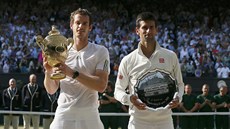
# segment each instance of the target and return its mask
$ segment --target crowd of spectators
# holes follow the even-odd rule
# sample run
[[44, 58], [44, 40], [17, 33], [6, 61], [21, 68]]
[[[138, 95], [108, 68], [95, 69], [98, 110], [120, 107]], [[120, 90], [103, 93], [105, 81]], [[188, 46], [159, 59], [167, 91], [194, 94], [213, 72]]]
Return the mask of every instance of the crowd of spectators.
[[135, 32], [135, 18], [138, 13], [144, 11], [150, 11], [154, 13], [159, 22], [159, 31], [157, 39], [160, 45], [177, 53], [181, 67], [183, 77], [214, 77], [225, 78], [229, 77], [230, 71], [230, 12], [228, 0], [208, 1], [190, 0], [184, 1], [176, 0], [172, 1], [168, 0], [162, 0], [161, 2], [157, 0], [146, 0], [144, 3], [137, 0], [99, 0], [95, 1], [91, 0], [39, 0], [35, 1], [27, 0], [1, 0], [0, 5], [0, 73], [29, 73], [36, 72], [38, 73], [43, 71], [42, 64], [42, 57], [41, 50], [37, 45], [35, 41], [36, 35], [47, 36], [50, 30], [52, 25], [56, 25], [62, 34], [67, 37], [72, 36], [69, 26], [69, 17], [70, 13], [80, 7], [89, 9], [93, 14], [94, 18], [93, 29], [90, 34], [89, 38], [91, 42], [103, 45], [109, 50], [111, 62], [111, 74], [116, 76], [121, 59], [135, 48], [136, 48], [139, 40]]

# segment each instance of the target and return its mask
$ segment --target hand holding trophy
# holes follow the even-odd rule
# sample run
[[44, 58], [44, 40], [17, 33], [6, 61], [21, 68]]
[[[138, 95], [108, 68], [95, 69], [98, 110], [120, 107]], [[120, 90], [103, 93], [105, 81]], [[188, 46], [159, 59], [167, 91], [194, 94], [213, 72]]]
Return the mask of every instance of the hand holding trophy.
[[[66, 58], [67, 60], [68, 52], [73, 45], [74, 42], [72, 38], [68, 38], [68, 39], [62, 35], [60, 33], [55, 26], [52, 26], [52, 30], [48, 33], [50, 34], [44, 38], [46, 39], [43, 39], [41, 35], [38, 35], [36, 38], [36, 42], [38, 45], [42, 50], [44, 55], [47, 59], [48, 64], [52, 67], [56, 67], [60, 65], [61, 62], [65, 62]], [[51, 79], [55, 80], [59, 80], [65, 78], [66, 76], [65, 74], [60, 71], [58, 71], [56, 72], [51, 74]], [[68, 47], [69, 45], [69, 49]]]

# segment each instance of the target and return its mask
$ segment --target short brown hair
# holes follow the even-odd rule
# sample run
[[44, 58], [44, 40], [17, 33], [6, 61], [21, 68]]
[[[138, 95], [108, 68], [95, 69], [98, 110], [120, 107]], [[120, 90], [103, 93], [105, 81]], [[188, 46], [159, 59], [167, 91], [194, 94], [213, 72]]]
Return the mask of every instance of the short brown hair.
[[86, 9], [84, 9], [80, 8], [76, 10], [71, 13], [70, 18], [70, 23], [72, 24], [74, 21], [74, 16], [77, 14], [88, 16], [89, 16], [89, 25], [93, 24], [92, 23], [92, 16], [91, 12], [90, 12]]

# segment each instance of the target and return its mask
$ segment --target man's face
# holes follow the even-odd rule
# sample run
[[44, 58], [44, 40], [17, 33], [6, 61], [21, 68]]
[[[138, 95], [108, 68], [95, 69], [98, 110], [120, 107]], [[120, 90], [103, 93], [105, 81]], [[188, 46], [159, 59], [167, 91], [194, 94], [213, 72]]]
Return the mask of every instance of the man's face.
[[208, 86], [204, 86], [203, 85], [202, 90], [204, 94], [208, 94], [209, 91], [209, 87]]
[[190, 95], [192, 91], [192, 88], [189, 86], [185, 86], [185, 94], [189, 94]]
[[36, 84], [36, 76], [30, 76], [30, 83], [34, 84], [35, 82]]
[[86, 38], [88, 37], [88, 33], [91, 31], [92, 27], [93, 26], [89, 24], [89, 17], [85, 15], [76, 14], [74, 17], [74, 19], [73, 23], [70, 24], [70, 26], [73, 32], [73, 35], [77, 36], [75, 37], [78, 38]]
[[150, 42], [155, 41], [155, 37], [157, 34], [157, 27], [155, 26], [155, 22], [151, 20], [146, 20], [148, 21], [140, 21], [140, 27], [138, 28], [136, 28], [136, 32], [138, 36], [139, 34], [141, 42], [148, 42], [146, 43]]
[[16, 81], [12, 79], [9, 81], [9, 86], [13, 88], [16, 87]]
[[228, 88], [224, 86], [220, 88], [220, 94], [222, 95], [226, 95], [228, 91]]

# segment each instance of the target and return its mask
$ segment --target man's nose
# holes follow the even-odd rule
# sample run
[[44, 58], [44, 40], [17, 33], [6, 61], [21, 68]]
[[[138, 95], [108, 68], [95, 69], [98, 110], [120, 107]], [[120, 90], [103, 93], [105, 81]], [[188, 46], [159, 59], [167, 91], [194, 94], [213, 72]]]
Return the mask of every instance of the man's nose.
[[84, 25], [80, 24], [79, 23], [78, 28], [80, 28]]

